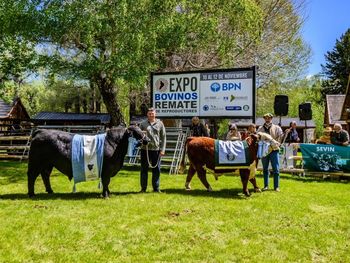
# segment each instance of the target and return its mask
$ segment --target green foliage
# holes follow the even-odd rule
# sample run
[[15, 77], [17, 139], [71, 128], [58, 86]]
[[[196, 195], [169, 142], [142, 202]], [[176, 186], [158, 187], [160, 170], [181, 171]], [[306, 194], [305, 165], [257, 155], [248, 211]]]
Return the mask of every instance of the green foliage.
[[314, 76], [314, 77], [297, 81], [280, 83], [282, 82], [269, 83], [271, 84], [267, 86], [262, 88], [257, 89], [257, 116], [262, 116], [267, 112], [274, 113], [274, 97], [277, 95], [287, 95], [289, 98], [289, 108], [288, 117], [298, 117], [299, 115], [298, 110], [301, 103], [307, 102], [311, 102], [313, 115], [313, 119], [316, 125], [316, 131], [318, 136], [322, 133], [324, 121], [324, 117], [325, 107], [321, 91], [322, 90], [321, 83], [322, 82], [319, 76]]
[[[123, 94], [143, 93], [149, 77], [149, 73], [153, 71], [205, 69], [206, 68], [243, 67], [255, 65], [259, 66], [259, 79], [262, 85], [272, 80], [291, 78], [300, 75], [309, 58], [309, 49], [302, 40], [299, 33], [302, 23], [302, 0], [300, 5], [288, 0], [258, 1], [248, 0], [228, 1], [230, 0], [196, 1], [187, 0], [175, 1], [168, 0], [110, 1], [91, 0], [71, 1], [54, 0], [50, 1], [8, 0], [0, 4], [0, 33], [5, 37], [35, 46], [39, 60], [29, 56], [29, 61], [37, 66], [44, 66], [49, 78], [56, 77], [66, 83], [82, 82], [99, 89], [107, 110], [112, 116], [113, 125], [123, 121], [124, 109], [126, 98]], [[178, 57], [179, 65], [174, 65], [173, 57]], [[75, 97], [74, 90], [67, 88], [67, 92], [73, 92], [71, 97]]]
[[325, 56], [326, 64], [322, 66], [323, 73], [327, 78], [322, 84], [323, 89], [322, 91], [324, 98], [328, 94], [345, 94], [349, 79], [350, 75], [350, 28], [340, 37], [339, 41], [337, 38], [335, 46], [332, 51], [328, 51]]
[[[1, 173], [0, 178], [0, 257], [3, 262], [213, 262], [259, 262], [263, 259], [268, 262], [350, 262], [350, 256], [347, 248], [350, 216], [348, 211], [350, 184], [333, 181], [327, 181], [282, 175], [281, 180], [281, 192], [268, 191], [261, 193], [253, 193], [249, 199], [241, 195], [242, 187], [239, 176], [223, 176], [217, 181], [211, 176], [207, 176], [215, 191], [208, 193], [204, 188], [197, 177], [193, 178], [192, 191], [184, 190], [185, 176], [170, 176], [166, 173], [161, 173], [161, 186], [164, 194], [147, 193], [138, 195], [139, 185], [139, 171], [123, 170], [111, 180], [112, 197], [108, 200], [100, 199], [96, 181], [77, 184], [77, 193], [71, 193], [72, 183], [55, 169], [51, 181], [55, 194], [46, 195], [41, 178], [36, 181], [37, 197], [32, 199], [27, 198], [26, 163], [2, 162], [0, 164]], [[263, 178], [257, 177], [258, 184], [263, 184]]]
[[33, 44], [29, 42], [18, 37], [14, 37], [4, 36], [0, 35], [0, 84], [4, 84], [5, 81], [13, 81], [18, 84], [21, 84], [31, 73], [37, 69], [36, 61], [37, 57]]

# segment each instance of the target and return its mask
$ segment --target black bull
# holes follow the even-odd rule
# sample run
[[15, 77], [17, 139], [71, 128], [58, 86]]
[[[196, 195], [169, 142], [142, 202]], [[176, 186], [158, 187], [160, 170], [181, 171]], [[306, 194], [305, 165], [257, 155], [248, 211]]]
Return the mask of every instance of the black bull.
[[[67, 176], [71, 180], [73, 176], [71, 157], [72, 142], [74, 134], [62, 131], [52, 130], [37, 130], [33, 135], [29, 153], [28, 172], [27, 171], [28, 181], [28, 194], [30, 197], [34, 196], [34, 186], [37, 177], [41, 174], [45, 187], [47, 193], [53, 193], [50, 182], [50, 175], [54, 167]], [[116, 175], [123, 165], [128, 146], [128, 139], [132, 136], [141, 143], [147, 144], [149, 140], [144, 134], [138, 126], [131, 126], [127, 128], [123, 127], [113, 128], [107, 131], [104, 144], [103, 163], [101, 177], [103, 187], [102, 194], [104, 197], [108, 197], [110, 193], [109, 188], [110, 178]]]

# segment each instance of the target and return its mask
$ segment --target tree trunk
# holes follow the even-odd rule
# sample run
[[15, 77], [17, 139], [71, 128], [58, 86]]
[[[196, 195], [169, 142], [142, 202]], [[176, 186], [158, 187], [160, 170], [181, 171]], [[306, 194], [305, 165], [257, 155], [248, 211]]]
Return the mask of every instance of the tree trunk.
[[122, 114], [119, 106], [117, 102], [116, 97], [115, 86], [113, 82], [108, 80], [108, 78], [99, 76], [97, 80], [98, 81], [98, 85], [103, 101], [107, 109], [107, 111], [110, 115], [111, 116], [111, 120], [110, 125], [113, 126], [118, 126], [122, 124], [125, 124], [123, 115]]

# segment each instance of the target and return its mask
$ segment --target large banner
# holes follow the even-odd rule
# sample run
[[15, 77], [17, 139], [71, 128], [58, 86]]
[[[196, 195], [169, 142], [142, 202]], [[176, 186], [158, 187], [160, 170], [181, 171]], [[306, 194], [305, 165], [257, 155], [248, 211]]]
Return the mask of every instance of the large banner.
[[255, 119], [255, 67], [250, 68], [204, 71], [161, 73], [152, 73], [151, 78], [151, 95], [152, 105], [156, 110], [157, 116], [170, 118], [177, 117], [190, 117], [194, 116], [205, 117], [238, 118]]
[[325, 144], [300, 144], [304, 165], [304, 169], [312, 171], [321, 171], [325, 172], [344, 171], [350, 171], [350, 147], [346, 146], [340, 146]]

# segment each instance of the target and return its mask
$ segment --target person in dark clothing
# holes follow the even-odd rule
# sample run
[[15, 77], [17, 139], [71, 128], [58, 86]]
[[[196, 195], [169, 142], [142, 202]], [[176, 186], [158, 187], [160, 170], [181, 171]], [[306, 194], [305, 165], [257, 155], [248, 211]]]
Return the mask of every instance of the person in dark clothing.
[[296, 128], [297, 126], [296, 122], [295, 121], [291, 121], [293, 122], [290, 122], [290, 126], [289, 128], [285, 130], [285, 137], [286, 135], [285, 142], [288, 143], [296, 143], [300, 142], [300, 139]]
[[192, 123], [190, 127], [191, 135], [191, 136], [195, 137], [199, 137], [203, 136], [205, 137], [209, 137], [209, 135], [208, 130], [203, 123], [200, 123], [200, 121], [198, 117], [193, 117], [192, 119]]
[[141, 192], [146, 192], [148, 180], [148, 169], [151, 168], [152, 170], [152, 181], [153, 191], [156, 192], [161, 193], [160, 186], [160, 177], [161, 157], [164, 156], [166, 147], [166, 131], [164, 125], [162, 121], [156, 118], [156, 112], [154, 108], [149, 108], [147, 112], [147, 120], [143, 121], [140, 125], [141, 130], [146, 134], [150, 141], [147, 145], [142, 145], [141, 150], [141, 169], [140, 176]]
[[337, 145], [344, 146], [348, 146], [349, 144], [349, 135], [347, 131], [342, 129], [342, 127], [340, 123], [335, 123], [333, 128], [333, 132], [331, 134], [331, 143]]

